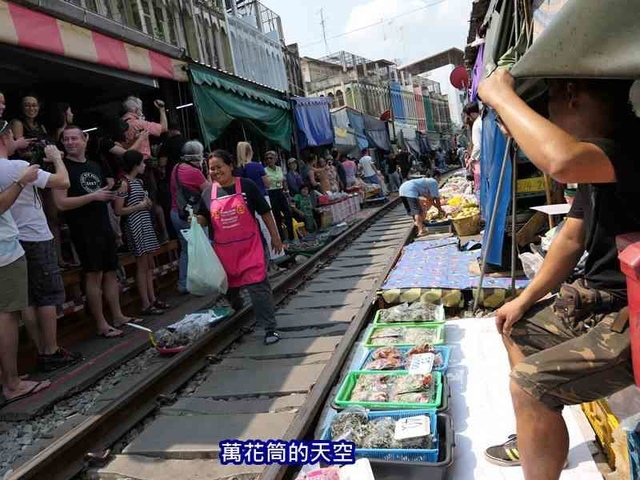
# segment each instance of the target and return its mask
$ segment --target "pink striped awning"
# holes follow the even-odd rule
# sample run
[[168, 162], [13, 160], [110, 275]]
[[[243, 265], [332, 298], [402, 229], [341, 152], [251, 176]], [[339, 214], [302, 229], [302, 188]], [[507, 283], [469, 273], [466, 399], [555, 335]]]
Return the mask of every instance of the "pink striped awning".
[[188, 77], [183, 69], [184, 62], [150, 50], [130, 44], [102, 34], [4, 0], [0, 0], [0, 42], [71, 58], [153, 77], [170, 79], [178, 81], [187, 81]]

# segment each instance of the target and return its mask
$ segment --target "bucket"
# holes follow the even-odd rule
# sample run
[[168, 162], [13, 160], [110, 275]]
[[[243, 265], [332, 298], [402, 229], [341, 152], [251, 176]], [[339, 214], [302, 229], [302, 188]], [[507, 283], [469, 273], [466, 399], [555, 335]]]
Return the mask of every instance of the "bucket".
[[640, 233], [634, 233], [618, 236], [617, 241], [621, 269], [627, 278], [627, 290], [629, 313], [629, 323], [631, 347], [631, 352], [635, 381], [636, 385], [640, 386]]

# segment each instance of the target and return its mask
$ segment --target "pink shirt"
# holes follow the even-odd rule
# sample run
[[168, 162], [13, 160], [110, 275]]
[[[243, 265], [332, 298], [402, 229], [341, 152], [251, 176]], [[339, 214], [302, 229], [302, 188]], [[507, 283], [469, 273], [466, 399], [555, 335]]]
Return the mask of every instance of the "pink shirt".
[[200, 186], [207, 181], [202, 172], [197, 168], [181, 164], [175, 166], [170, 179], [171, 206], [171, 210], [178, 211], [177, 198], [177, 188], [176, 175], [179, 175], [179, 182], [185, 187], [195, 192], [200, 192]]
[[[132, 113], [127, 113], [121, 118], [128, 123], [129, 127], [125, 135], [126, 141], [130, 145], [136, 140], [138, 132], [144, 130], [148, 131], [149, 135], [159, 137], [162, 133], [162, 125], [158, 123], [155, 123], [142, 120]], [[142, 141], [138, 149], [143, 155], [146, 160], [151, 157], [151, 150], [148, 138]]]

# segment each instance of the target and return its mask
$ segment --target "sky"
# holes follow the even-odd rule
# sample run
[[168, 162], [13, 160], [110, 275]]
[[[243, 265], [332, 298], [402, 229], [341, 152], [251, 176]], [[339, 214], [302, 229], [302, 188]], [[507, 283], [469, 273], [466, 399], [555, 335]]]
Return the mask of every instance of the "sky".
[[[472, 0], [297, 0], [260, 0], [281, 17], [286, 43], [299, 43], [301, 56], [318, 58], [342, 49], [372, 60], [383, 58], [394, 61], [401, 65], [432, 55], [452, 47], [465, 49]], [[430, 77], [441, 83], [443, 93], [454, 93], [448, 79], [452, 67], [444, 67], [432, 72]], [[325, 47], [321, 23], [321, 8], [324, 14], [327, 43]]]

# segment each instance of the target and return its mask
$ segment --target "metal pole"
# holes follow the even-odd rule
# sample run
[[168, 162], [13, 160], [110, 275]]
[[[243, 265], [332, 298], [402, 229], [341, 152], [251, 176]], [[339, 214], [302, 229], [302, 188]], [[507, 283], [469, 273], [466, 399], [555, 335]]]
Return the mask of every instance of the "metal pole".
[[515, 148], [512, 157], [512, 203], [511, 208], [512, 230], [512, 241], [511, 248], [512, 246], [511, 259], [511, 290], [514, 297], [516, 293], [516, 263], [517, 259], [516, 222], [516, 214], [517, 198], [516, 194], [517, 190], [517, 148]]
[[473, 312], [477, 310], [480, 294], [481, 292], [485, 274], [487, 261], [487, 253], [492, 241], [495, 228], [495, 222], [497, 215], [497, 210], [505, 174], [508, 157], [511, 146], [512, 140], [508, 139], [503, 160], [502, 166], [496, 193], [496, 197], [494, 203], [489, 225], [488, 224], [489, 231], [487, 237], [487, 243], [485, 246], [485, 252], [483, 256], [480, 278], [474, 301]]

